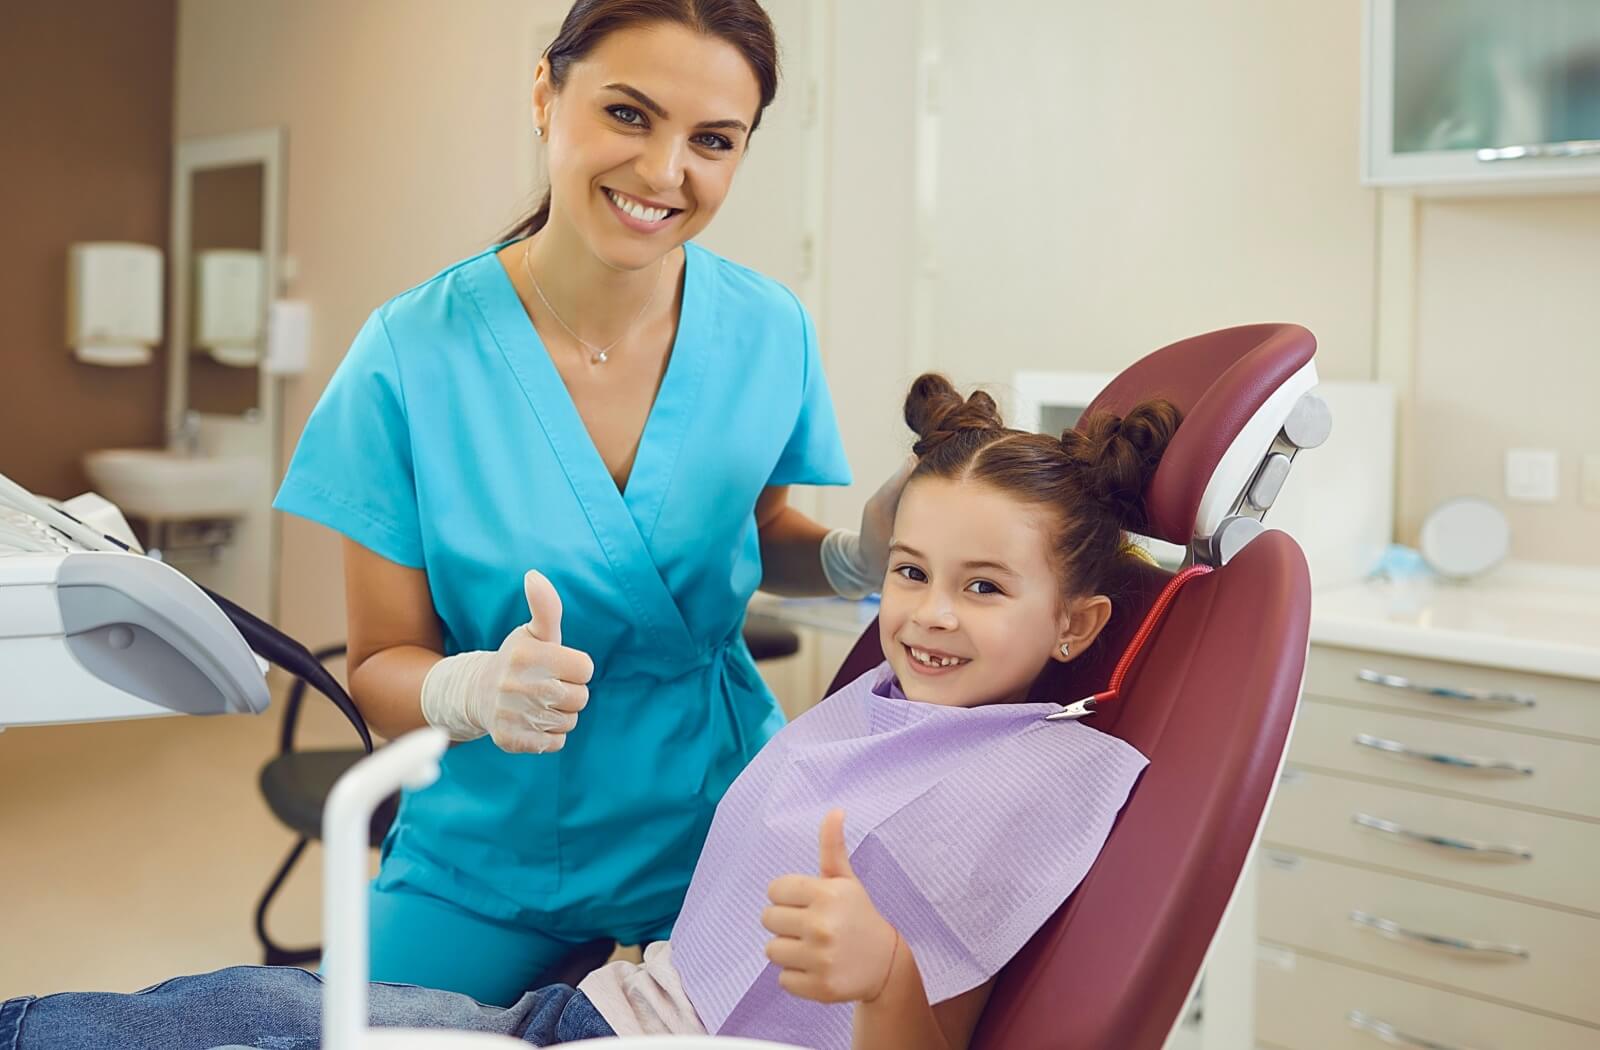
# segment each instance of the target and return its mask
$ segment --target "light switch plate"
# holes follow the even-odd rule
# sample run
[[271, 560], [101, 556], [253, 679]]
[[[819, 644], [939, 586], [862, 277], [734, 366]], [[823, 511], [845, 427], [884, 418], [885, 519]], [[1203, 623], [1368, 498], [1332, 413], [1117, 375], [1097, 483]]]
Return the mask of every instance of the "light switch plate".
[[1581, 462], [1580, 501], [1583, 506], [1600, 510], [1600, 453], [1590, 453], [1584, 455]]
[[1507, 449], [1506, 456], [1505, 489], [1507, 499], [1521, 502], [1552, 503], [1557, 500], [1559, 489], [1559, 456], [1557, 450], [1543, 449]]

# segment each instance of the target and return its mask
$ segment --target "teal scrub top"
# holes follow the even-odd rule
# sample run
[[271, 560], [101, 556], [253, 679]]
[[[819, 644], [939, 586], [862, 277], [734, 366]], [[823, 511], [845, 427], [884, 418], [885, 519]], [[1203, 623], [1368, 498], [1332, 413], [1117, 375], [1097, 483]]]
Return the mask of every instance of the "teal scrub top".
[[688, 243], [680, 320], [671, 355], [624, 491], [617, 489], [493, 249], [467, 259], [380, 307], [364, 325], [305, 426], [274, 506], [333, 528], [389, 560], [426, 571], [447, 653], [496, 649], [510, 631], [528, 620], [522, 577], [532, 567], [549, 577], [563, 601], [563, 643], [591, 654], [596, 668], [589, 703], [562, 751], [545, 755], [509, 755], [484, 738], [449, 749], [435, 785], [406, 793], [383, 850], [379, 889], [415, 888], [494, 919], [579, 937], [664, 929], [678, 911], [717, 801], [783, 719], [741, 639], [745, 607], [763, 576], [753, 507], [765, 486], [849, 483], [850, 477], [810, 318], [791, 292], [772, 280]]

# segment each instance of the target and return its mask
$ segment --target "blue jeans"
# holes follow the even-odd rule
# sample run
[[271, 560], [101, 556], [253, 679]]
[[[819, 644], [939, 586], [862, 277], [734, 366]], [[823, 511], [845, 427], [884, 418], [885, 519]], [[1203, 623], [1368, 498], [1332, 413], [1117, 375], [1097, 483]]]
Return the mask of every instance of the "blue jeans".
[[[318, 1050], [323, 988], [319, 976], [296, 968], [239, 966], [197, 976], [175, 978], [137, 993], [72, 993], [13, 999], [0, 1004], [0, 1050], [208, 1050], [221, 1046], [261, 1048], [265, 1050]], [[374, 982], [369, 987], [370, 1025], [456, 1029], [509, 1035], [538, 1047], [616, 1034], [584, 995], [562, 984], [524, 993], [510, 1008], [484, 1006], [463, 995], [418, 987]]]

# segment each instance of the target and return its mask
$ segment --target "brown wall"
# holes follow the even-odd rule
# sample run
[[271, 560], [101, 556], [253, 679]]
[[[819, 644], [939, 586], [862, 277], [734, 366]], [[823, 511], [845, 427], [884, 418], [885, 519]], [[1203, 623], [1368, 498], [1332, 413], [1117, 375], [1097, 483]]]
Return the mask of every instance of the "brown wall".
[[80, 466], [83, 453], [94, 448], [162, 444], [166, 358], [161, 347], [150, 365], [120, 369], [79, 363], [66, 348], [66, 250], [73, 241], [123, 240], [168, 247], [176, 0], [74, 0], [70, 3], [7, 3], [0, 38], [0, 155], [0, 471], [32, 490], [64, 499], [88, 488]]

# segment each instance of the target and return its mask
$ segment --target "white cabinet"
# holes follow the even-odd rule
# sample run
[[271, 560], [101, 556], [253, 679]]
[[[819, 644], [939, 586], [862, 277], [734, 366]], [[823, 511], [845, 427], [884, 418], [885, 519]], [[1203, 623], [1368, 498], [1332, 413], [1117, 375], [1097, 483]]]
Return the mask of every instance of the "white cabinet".
[[[1600, 1047], [1600, 1002], [1593, 993], [1600, 965], [1600, 728], [1600, 681], [1495, 669], [1314, 643], [1288, 761], [1263, 834], [1258, 866], [1256, 1029], [1260, 1045], [1278, 1050], [1393, 1044], [1449, 1048]], [[1404, 740], [1405, 749], [1375, 748], [1374, 740]]]
[[1600, 191], [1600, 1], [1580, 0], [1366, 0], [1363, 55], [1363, 183], [1379, 186], [1409, 187], [1431, 194]]

